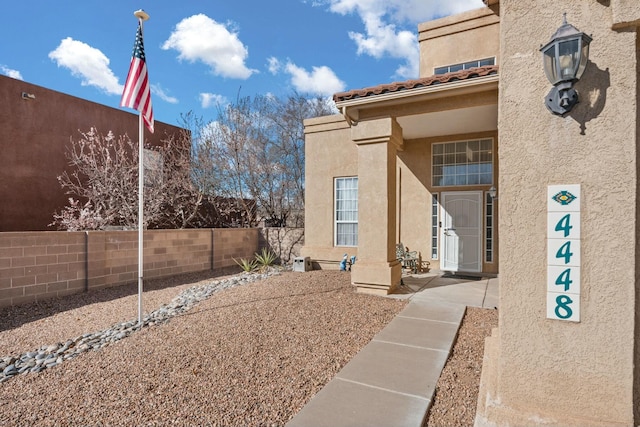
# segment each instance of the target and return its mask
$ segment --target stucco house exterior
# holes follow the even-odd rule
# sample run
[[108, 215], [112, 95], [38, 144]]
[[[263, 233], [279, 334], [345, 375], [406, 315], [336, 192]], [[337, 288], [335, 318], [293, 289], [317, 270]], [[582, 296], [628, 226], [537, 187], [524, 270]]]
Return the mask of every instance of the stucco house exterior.
[[497, 187], [498, 169], [498, 99], [499, 17], [489, 7], [419, 25], [420, 56], [420, 79], [388, 84], [336, 94], [334, 99], [342, 114], [305, 121], [306, 145], [306, 189], [305, 246], [301, 252], [322, 267], [333, 265], [347, 253], [358, 257], [352, 271], [353, 282], [364, 292], [391, 293], [400, 281], [400, 265], [396, 260], [395, 245], [399, 243], [418, 253], [433, 268], [457, 272], [497, 274], [499, 265], [495, 202], [488, 191]]
[[[419, 79], [338, 93], [334, 98], [341, 114], [306, 121], [306, 204], [304, 256], [309, 256], [317, 267], [330, 267], [346, 253], [359, 257], [350, 276], [360, 292], [392, 293], [402, 278], [394, 247], [399, 242], [420, 253], [436, 270], [500, 275], [499, 327], [487, 338], [476, 421], [477, 426], [553, 425], [558, 426], [640, 425], [640, 215], [639, 148], [640, 6], [637, 0], [485, 0], [486, 7], [418, 25], [421, 57]], [[580, 102], [566, 114], [552, 114], [545, 104], [552, 86], [545, 75], [541, 50], [563, 23], [563, 12], [568, 22], [592, 39], [583, 76], [574, 85]], [[488, 194], [493, 186], [498, 191], [495, 199]]]

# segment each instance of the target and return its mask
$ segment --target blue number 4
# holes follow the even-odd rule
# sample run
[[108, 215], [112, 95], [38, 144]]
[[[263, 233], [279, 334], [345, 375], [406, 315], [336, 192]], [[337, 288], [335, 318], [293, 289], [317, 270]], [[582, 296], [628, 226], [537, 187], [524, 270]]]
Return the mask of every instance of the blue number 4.
[[570, 231], [573, 227], [570, 223], [570, 218], [571, 214], [567, 214], [559, 220], [555, 227], [555, 231], [562, 231], [564, 232], [564, 236], [565, 238], [569, 236], [570, 232]]
[[558, 258], [564, 258], [564, 263], [567, 264], [569, 263], [571, 258], [574, 254], [570, 251], [571, 241], [567, 241], [560, 247], [556, 253], [555, 257]]
[[570, 278], [571, 269], [567, 268], [558, 276], [555, 282], [555, 285], [562, 285], [564, 286], [564, 290], [565, 292], [569, 291], [570, 286], [573, 282]]

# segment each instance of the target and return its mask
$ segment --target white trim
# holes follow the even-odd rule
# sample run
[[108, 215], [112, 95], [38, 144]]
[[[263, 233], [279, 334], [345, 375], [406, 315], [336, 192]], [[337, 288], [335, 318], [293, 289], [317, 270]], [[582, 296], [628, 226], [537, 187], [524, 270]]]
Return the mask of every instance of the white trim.
[[[348, 245], [338, 244], [338, 235], [337, 228], [338, 230], [337, 207], [337, 184], [338, 180], [355, 179], [356, 181], [356, 185], [358, 184], [358, 176], [357, 175], [353, 176], [348, 176], [334, 177], [333, 180], [333, 243], [334, 247], [357, 247], [357, 243], [354, 245]], [[342, 221], [339, 223], [350, 224], [356, 224], [357, 228], [359, 223], [359, 218], [357, 217], [355, 221]], [[358, 238], [358, 229], [356, 232], [356, 241]], [[356, 192], [358, 191], [358, 187], [356, 186]], [[356, 209], [356, 214], [358, 217], [358, 212]]]

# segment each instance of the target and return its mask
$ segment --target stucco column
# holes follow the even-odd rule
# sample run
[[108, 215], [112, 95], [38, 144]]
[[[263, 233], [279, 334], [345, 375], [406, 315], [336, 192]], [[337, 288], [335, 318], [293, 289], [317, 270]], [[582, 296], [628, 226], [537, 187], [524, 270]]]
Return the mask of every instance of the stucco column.
[[374, 120], [364, 121], [352, 127], [352, 139], [357, 146], [358, 158], [358, 260], [352, 269], [352, 281], [360, 292], [388, 294], [399, 284], [401, 277], [401, 268], [395, 257], [396, 215], [396, 152], [402, 145], [402, 130], [393, 117]]
[[[572, 1], [539, 0], [535, 2], [501, 1], [501, 51], [499, 103], [500, 161], [500, 288], [499, 327], [486, 342], [476, 426], [631, 426], [640, 423], [639, 292], [639, 168], [638, 55], [640, 51], [635, 26], [616, 31], [616, 12], [629, 11], [619, 18], [635, 22], [640, 14], [637, 1]], [[544, 98], [551, 87], [544, 74], [539, 46], [547, 42], [562, 22], [563, 11], [569, 23], [593, 37], [586, 71], [575, 87], [581, 99], [565, 117], [552, 115], [545, 107]]]

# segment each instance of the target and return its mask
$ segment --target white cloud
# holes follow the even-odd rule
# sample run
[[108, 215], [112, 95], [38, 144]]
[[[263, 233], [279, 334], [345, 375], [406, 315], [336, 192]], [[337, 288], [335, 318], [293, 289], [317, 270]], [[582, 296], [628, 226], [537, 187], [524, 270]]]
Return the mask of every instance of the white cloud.
[[200, 93], [199, 96], [202, 108], [207, 108], [220, 105], [221, 106], [228, 104], [228, 99], [224, 96], [218, 94], [208, 93]]
[[237, 33], [231, 31], [224, 25], [217, 22], [202, 13], [184, 19], [178, 23], [168, 39], [162, 46], [163, 50], [176, 49], [179, 53], [178, 59], [194, 62], [200, 61], [209, 66], [214, 74], [224, 77], [243, 79], [249, 78], [257, 70], [249, 69], [245, 64], [248, 54], [248, 50], [240, 40]]
[[[419, 58], [419, 52], [416, 29], [416, 24], [452, 14], [484, 6], [482, 0], [324, 0], [332, 12], [344, 15], [354, 13], [360, 17], [365, 27], [365, 33], [350, 31], [349, 36], [356, 44], [358, 54], [366, 54], [376, 58], [389, 57], [401, 59], [405, 62], [397, 68], [396, 75], [406, 78], [414, 78], [418, 76]], [[411, 24], [410, 29], [402, 29], [397, 26]]]
[[345, 83], [338, 78], [331, 68], [325, 66], [313, 67], [310, 72], [290, 62], [285, 67], [286, 72], [291, 75], [291, 83], [298, 92], [307, 93], [318, 95], [329, 95], [345, 90]]
[[151, 91], [153, 95], [157, 96], [161, 99], [171, 104], [176, 104], [179, 102], [178, 99], [167, 94], [164, 89], [158, 84], [151, 84]]
[[396, 74], [404, 78], [414, 78], [418, 76], [419, 72], [419, 48], [416, 33], [409, 31], [397, 31], [395, 25], [390, 24], [386, 25], [378, 19], [373, 18], [365, 23], [367, 34], [353, 32], [349, 32], [349, 37], [354, 40], [358, 48], [356, 53], [369, 55], [377, 58], [381, 58], [387, 56], [404, 60], [406, 63], [398, 67]]
[[281, 62], [276, 58], [274, 57], [269, 57], [267, 60], [267, 64], [268, 70], [271, 74], [275, 75], [281, 70], [282, 66]]
[[58, 66], [68, 68], [74, 76], [80, 78], [82, 86], [94, 86], [110, 94], [122, 94], [123, 86], [119, 84], [117, 78], [109, 67], [110, 60], [98, 49], [92, 47], [85, 43], [67, 37], [61, 41], [60, 45], [56, 49], [49, 53], [49, 58], [56, 62]]
[[7, 67], [3, 65], [0, 65], [0, 71], [5, 75], [12, 78], [20, 80], [24, 80], [21, 74], [18, 70], [14, 70]]
[[389, 21], [396, 24], [407, 22], [415, 24], [477, 8], [483, 7], [484, 3], [480, 0], [325, 0], [325, 4], [329, 5], [331, 11], [344, 15], [350, 13], [356, 13], [366, 22], [370, 17], [374, 16], [379, 17], [387, 16]]

